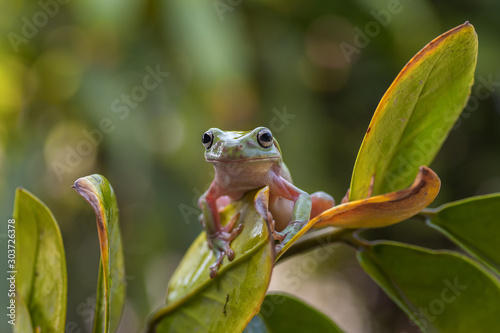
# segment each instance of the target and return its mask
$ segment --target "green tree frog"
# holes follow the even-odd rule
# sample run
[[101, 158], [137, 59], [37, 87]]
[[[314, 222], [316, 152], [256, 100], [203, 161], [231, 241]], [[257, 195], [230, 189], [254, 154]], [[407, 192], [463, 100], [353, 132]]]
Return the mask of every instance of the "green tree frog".
[[227, 225], [221, 226], [219, 213], [229, 202], [240, 200], [245, 193], [269, 185], [269, 208], [273, 221], [270, 221], [272, 232], [276, 242], [275, 251], [277, 252], [313, 217], [334, 205], [334, 198], [323, 192], [317, 192], [311, 195], [294, 186], [289, 171], [283, 162], [280, 148], [270, 130], [264, 127], [259, 127], [251, 131], [223, 131], [213, 127], [203, 134], [202, 141], [205, 148], [205, 159], [214, 166], [215, 176], [209, 188], [200, 198], [198, 203], [202, 211], [200, 220], [206, 232], [208, 244], [215, 256], [215, 262], [210, 268], [210, 277], [214, 278], [225, 256], [232, 261], [236, 255], [230, 246], [231, 241], [241, 232], [243, 224], [237, 225], [238, 213]]

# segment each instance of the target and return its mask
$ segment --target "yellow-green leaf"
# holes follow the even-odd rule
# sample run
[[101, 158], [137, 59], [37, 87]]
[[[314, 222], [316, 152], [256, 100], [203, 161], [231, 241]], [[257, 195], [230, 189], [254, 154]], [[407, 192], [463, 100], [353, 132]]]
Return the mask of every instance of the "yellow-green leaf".
[[[23, 299], [16, 292], [15, 303], [15, 317], [11, 317], [9, 317], [10, 313], [9, 309], [7, 313], [8, 318], [7, 321], [11, 321], [16, 324], [13, 327], [13, 333], [33, 333], [33, 328], [29, 311]], [[11, 320], [15, 318], [15, 322]]]
[[367, 198], [372, 177], [374, 176], [373, 191], [374, 195], [392, 192], [408, 186], [417, 173], [419, 166], [430, 164], [440, 148], [465, 105], [472, 85], [477, 57], [477, 36], [472, 25], [467, 22], [434, 39], [412, 58], [402, 70], [382, 98], [374, 114], [358, 153], [351, 180], [350, 201]]
[[435, 251], [394, 242], [382, 242], [367, 246], [358, 252], [358, 260], [363, 268], [401, 309], [416, 323], [422, 332], [459, 333], [482, 332], [491, 332], [500, 326], [500, 284], [491, 274], [474, 261], [463, 255], [449, 251]]
[[125, 280], [124, 262], [120, 232], [119, 227], [119, 218], [116, 198], [113, 190], [109, 183], [103, 176], [97, 174], [81, 178], [75, 181], [74, 187], [79, 194], [92, 206], [96, 216], [101, 255], [97, 293], [97, 301], [94, 320], [93, 332], [116, 332], [119, 324], [125, 300]]
[[[171, 279], [168, 289], [166, 306], [158, 310], [150, 319], [148, 325], [148, 332], [241, 332], [254, 315], [258, 312], [268, 286], [274, 261], [274, 242], [271, 238], [267, 224], [256, 210], [254, 202], [257, 191], [249, 192], [240, 200], [227, 207], [221, 214], [221, 221], [226, 224], [234, 214], [241, 213], [238, 222], [244, 224], [241, 234], [230, 244], [236, 255], [232, 262], [227, 262], [227, 257], [213, 280], [209, 278], [209, 267], [214, 261], [213, 252], [208, 248], [205, 232], [201, 233], [188, 250]], [[262, 191], [267, 195], [268, 191], [265, 187]]]
[[[15, 228], [16, 240], [16, 267], [8, 267], [13, 271], [17, 271], [16, 282], [18, 297], [22, 299], [20, 306], [20, 311], [18, 320], [31, 317], [31, 324], [33, 328], [39, 327], [42, 332], [63, 332], [65, 324], [67, 291], [67, 278], [64, 248], [59, 228], [55, 219], [50, 210], [36, 197], [24, 189], [17, 188], [13, 214], [15, 222], [11, 224]], [[27, 325], [24, 321], [21, 325]]]
[[500, 276], [500, 193], [469, 198], [455, 202], [446, 204], [434, 210], [427, 212], [427, 224], [443, 233], [454, 242], [495, 272]]

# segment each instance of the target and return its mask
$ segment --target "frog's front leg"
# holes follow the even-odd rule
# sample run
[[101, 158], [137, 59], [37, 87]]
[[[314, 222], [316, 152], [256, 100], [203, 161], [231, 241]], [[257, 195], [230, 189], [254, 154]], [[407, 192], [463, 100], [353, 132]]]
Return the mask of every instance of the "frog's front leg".
[[283, 184], [288, 195], [284, 195], [284, 197], [293, 201], [294, 203], [291, 219], [285, 228], [280, 232], [275, 232], [280, 243], [275, 246], [276, 253], [280, 251], [305, 225], [309, 221], [312, 207], [312, 200], [309, 194], [299, 189], [292, 184], [284, 181]]
[[235, 254], [230, 245], [231, 241], [240, 233], [243, 227], [243, 223], [234, 228], [234, 225], [237, 221], [239, 217], [239, 213], [234, 215], [231, 220], [224, 226], [221, 225], [220, 218], [216, 202], [218, 197], [210, 189], [199, 199], [199, 204], [202, 211], [200, 218], [206, 232], [207, 240], [209, 246], [212, 250], [215, 256], [215, 263], [210, 266], [210, 277], [213, 278], [217, 275], [218, 270], [226, 254], [229, 261], [234, 259]]

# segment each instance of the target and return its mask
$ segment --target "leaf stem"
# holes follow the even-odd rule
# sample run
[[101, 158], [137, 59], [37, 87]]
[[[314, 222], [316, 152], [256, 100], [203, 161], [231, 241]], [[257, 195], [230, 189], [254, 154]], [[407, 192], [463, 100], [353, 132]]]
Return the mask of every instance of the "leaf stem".
[[325, 228], [320, 231], [313, 231], [305, 235], [288, 249], [278, 260], [278, 261], [286, 259], [298, 254], [301, 254], [316, 248], [340, 242], [342, 242], [355, 248], [366, 247], [371, 245], [355, 234], [355, 232], [360, 229], [344, 229], [328, 227], [330, 228]]
[[360, 237], [355, 231], [359, 230], [361, 229], [358, 229], [354, 230], [350, 233], [343, 235], [342, 241], [346, 244], [352, 247], [357, 250], [361, 248], [367, 248], [371, 246], [370, 242]]
[[424, 209], [415, 216], [418, 217], [425, 219], [424, 220], [424, 222], [429, 219], [430, 219], [436, 215], [437, 213], [437, 209], [425, 208], [427, 209]]

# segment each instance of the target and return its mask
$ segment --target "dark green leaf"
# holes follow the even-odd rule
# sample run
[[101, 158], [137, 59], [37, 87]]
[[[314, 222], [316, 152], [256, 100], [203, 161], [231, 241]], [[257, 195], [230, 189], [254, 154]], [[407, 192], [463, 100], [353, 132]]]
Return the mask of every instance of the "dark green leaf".
[[379, 285], [418, 326], [424, 332], [448, 332], [452, 333], [471, 332], [491, 332], [493, 328], [500, 328], [500, 283], [482, 267], [467, 257], [450, 251], [433, 251], [422, 248], [391, 242], [385, 242], [370, 245], [358, 252], [358, 260], [363, 268]]
[[101, 257], [97, 293], [97, 301], [94, 320], [93, 332], [115, 332], [119, 324], [125, 300], [125, 279], [124, 262], [120, 232], [119, 227], [119, 218], [116, 198], [113, 190], [109, 183], [103, 176], [97, 175], [93, 175], [81, 178], [75, 182], [74, 187], [79, 194], [91, 205], [95, 212], [100, 245]]
[[428, 214], [427, 224], [443, 233], [454, 242], [495, 272], [500, 275], [500, 193], [496, 194], [474, 197], [444, 205]]
[[254, 200], [257, 191], [253, 191], [237, 202], [229, 206], [221, 215], [221, 221], [226, 224], [235, 213], [240, 212], [239, 222], [244, 224], [243, 232], [230, 244], [236, 255], [233, 261], [228, 263], [226, 258], [215, 279], [209, 279], [209, 267], [215, 260], [212, 252], [207, 245], [205, 233], [201, 233], [191, 246], [171, 279], [168, 289], [166, 306], [156, 312], [150, 320], [148, 326], [148, 332], [241, 332], [247, 324], [258, 311], [263, 300], [270, 280], [271, 272], [274, 262], [274, 244], [271, 240], [267, 225], [255, 209]]
[[[67, 288], [67, 278], [65, 256], [63, 244], [59, 228], [55, 219], [51, 212], [40, 200], [24, 189], [17, 188], [13, 214], [15, 222], [16, 234], [17, 271], [16, 282], [17, 290], [24, 306], [20, 305], [20, 318], [31, 317], [31, 324], [35, 327], [40, 327], [42, 332], [63, 332], [65, 324]], [[29, 314], [25, 313], [27, 308]]]
[[255, 315], [244, 330], [243, 333], [272, 333], [266, 325], [265, 321], [260, 313], [256, 314], [258, 315]]
[[332, 320], [322, 313], [298, 299], [289, 295], [280, 293], [271, 293], [266, 296], [259, 313], [249, 324], [244, 331], [246, 333], [258, 333], [299, 332], [308, 332], [341, 333], [343, 332]]
[[420, 166], [429, 164], [439, 150], [466, 103], [473, 80], [477, 57], [477, 36], [472, 25], [466, 22], [433, 40], [411, 59], [399, 74], [382, 98], [374, 114], [358, 153], [351, 180], [350, 201], [367, 198], [372, 177], [374, 177], [373, 190], [374, 195], [391, 192], [407, 187], [414, 178]]

